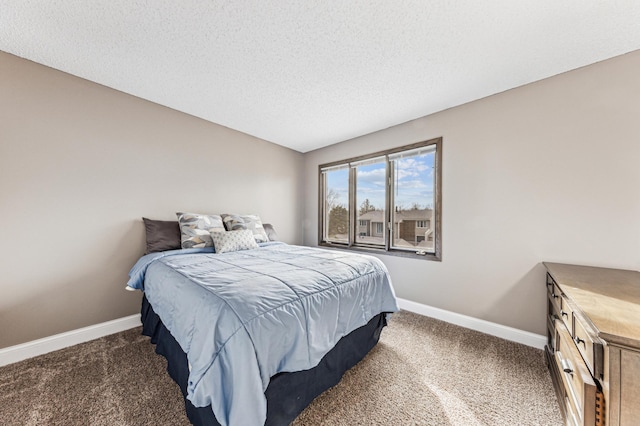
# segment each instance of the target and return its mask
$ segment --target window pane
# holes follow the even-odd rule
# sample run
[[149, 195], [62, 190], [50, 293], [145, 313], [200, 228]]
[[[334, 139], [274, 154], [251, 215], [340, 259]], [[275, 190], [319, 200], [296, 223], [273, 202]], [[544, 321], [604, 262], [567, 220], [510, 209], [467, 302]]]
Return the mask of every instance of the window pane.
[[355, 243], [358, 244], [376, 245], [385, 246], [385, 214], [386, 164], [386, 159], [383, 157], [360, 164], [356, 166], [356, 197], [357, 219], [358, 227], [356, 231]]
[[323, 172], [325, 179], [325, 206], [324, 210], [325, 214], [324, 239], [330, 241], [348, 243], [349, 227], [349, 169], [347, 167], [336, 170], [331, 170]]
[[426, 251], [431, 253], [435, 252], [435, 217], [434, 213], [435, 197], [435, 180], [434, 175], [435, 167], [435, 150], [414, 154], [392, 160], [394, 184], [392, 221], [393, 225], [392, 236], [393, 234], [392, 247], [401, 249]]

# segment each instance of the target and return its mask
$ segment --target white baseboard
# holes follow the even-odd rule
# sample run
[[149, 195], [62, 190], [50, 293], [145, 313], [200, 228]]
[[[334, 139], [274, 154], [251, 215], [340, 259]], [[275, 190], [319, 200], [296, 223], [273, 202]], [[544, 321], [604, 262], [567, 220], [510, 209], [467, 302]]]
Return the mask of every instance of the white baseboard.
[[545, 336], [502, 325], [460, 314], [434, 307], [403, 299], [398, 298], [398, 304], [401, 309], [440, 320], [477, 331], [529, 346], [543, 350], [547, 340]]
[[71, 346], [105, 336], [133, 328], [141, 325], [140, 314], [135, 314], [130, 316], [62, 333], [25, 343], [1, 349], [0, 350], [0, 366], [2, 366]]
[[[130, 316], [74, 330], [6, 348], [0, 349], [0, 366], [6, 365], [105, 336], [130, 329], [141, 325], [139, 313]], [[405, 310], [447, 322], [543, 350], [547, 337], [533, 333], [479, 319], [433, 307], [404, 299], [398, 298], [399, 307]]]

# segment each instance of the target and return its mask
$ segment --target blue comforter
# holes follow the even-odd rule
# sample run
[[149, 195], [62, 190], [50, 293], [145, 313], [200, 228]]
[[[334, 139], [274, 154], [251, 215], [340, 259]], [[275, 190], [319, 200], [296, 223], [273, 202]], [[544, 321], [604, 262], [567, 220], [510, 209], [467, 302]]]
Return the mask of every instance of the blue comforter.
[[131, 271], [129, 286], [144, 289], [146, 296], [161, 319], [187, 355], [191, 368], [188, 386], [188, 398], [197, 407], [211, 405], [218, 421], [223, 425], [263, 425], [266, 419], [266, 399], [264, 393], [272, 376], [278, 373], [305, 370], [316, 366], [324, 355], [344, 336], [363, 325], [380, 312], [396, 312], [398, 308], [388, 272], [380, 260], [374, 257], [339, 251], [270, 243], [257, 249], [221, 254], [208, 252], [176, 251], [144, 256]]

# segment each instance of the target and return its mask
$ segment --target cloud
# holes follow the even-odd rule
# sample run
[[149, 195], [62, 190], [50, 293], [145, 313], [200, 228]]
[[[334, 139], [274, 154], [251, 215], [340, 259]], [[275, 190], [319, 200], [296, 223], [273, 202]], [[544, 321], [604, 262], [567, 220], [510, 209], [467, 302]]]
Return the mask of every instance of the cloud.
[[433, 168], [427, 158], [419, 160], [415, 158], [409, 158], [405, 159], [397, 160], [396, 165], [396, 184], [403, 184], [407, 179], [427, 181], [432, 180], [433, 174]]
[[364, 184], [368, 184], [380, 186], [384, 186], [385, 184], [386, 171], [385, 168], [377, 168], [372, 170], [362, 170], [358, 169], [357, 176], [357, 181], [359, 186]]
[[428, 188], [433, 186], [433, 182], [428, 182], [424, 180], [420, 179], [416, 179], [412, 180], [405, 180], [401, 182], [398, 182], [397, 187], [399, 190], [403, 190], [421, 188]]
[[396, 161], [396, 168], [399, 169], [405, 169], [403, 170], [409, 169], [416, 172], [420, 173], [432, 168], [432, 162], [427, 158], [423, 158], [419, 159], [415, 158], [407, 158], [401, 159]]

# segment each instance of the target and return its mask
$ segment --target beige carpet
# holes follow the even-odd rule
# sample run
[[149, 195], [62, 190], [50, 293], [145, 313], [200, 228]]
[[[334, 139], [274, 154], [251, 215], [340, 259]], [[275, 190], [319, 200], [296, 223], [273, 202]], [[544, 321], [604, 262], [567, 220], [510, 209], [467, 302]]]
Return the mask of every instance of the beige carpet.
[[[549, 375], [543, 360], [544, 352], [403, 311], [394, 315], [389, 326], [383, 331], [381, 341], [363, 361], [347, 373], [339, 384], [316, 399], [295, 421], [295, 425], [558, 425], [562, 423]], [[11, 365], [0, 368], [0, 425], [188, 425], [179, 388], [167, 375], [165, 361], [137, 328]]]

